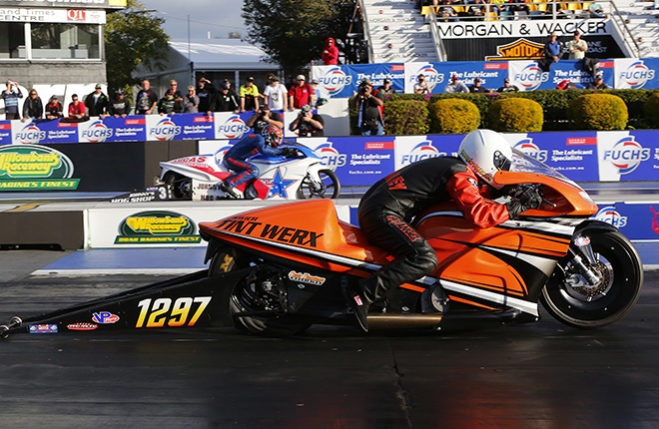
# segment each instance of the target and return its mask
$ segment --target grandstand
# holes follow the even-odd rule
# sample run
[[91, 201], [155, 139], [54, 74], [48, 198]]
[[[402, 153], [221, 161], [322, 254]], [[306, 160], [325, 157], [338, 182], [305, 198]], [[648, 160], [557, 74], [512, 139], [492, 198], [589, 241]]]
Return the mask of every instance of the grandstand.
[[[536, 43], [543, 42], [547, 35], [546, 31], [552, 22], [557, 26], [559, 35], [567, 36], [571, 33], [568, 29], [589, 24], [593, 34], [584, 34], [588, 41], [594, 41], [592, 57], [635, 57], [639, 58], [659, 57], [659, 10], [653, 1], [641, 0], [627, 0], [587, 2], [564, 1], [550, 2], [537, 0], [518, 4], [529, 11], [511, 12], [506, 10], [511, 3], [500, 0], [492, 0], [491, 4], [454, 3], [435, 7], [425, 6], [433, 1], [401, 0], [359, 0], [363, 14], [365, 37], [369, 42], [369, 60], [373, 63], [482, 60], [489, 55], [496, 55], [496, 47], [490, 33], [490, 46], [484, 47], [485, 39], [476, 34], [460, 34], [454, 37], [454, 47], [445, 35], [450, 32], [450, 27], [473, 26], [497, 22], [508, 25], [535, 24], [536, 31], [508, 35], [507, 43], [523, 37]], [[473, 6], [483, 6], [483, 16], [474, 16], [467, 11]], [[444, 6], [451, 6], [457, 16], [448, 19], [442, 12]]]

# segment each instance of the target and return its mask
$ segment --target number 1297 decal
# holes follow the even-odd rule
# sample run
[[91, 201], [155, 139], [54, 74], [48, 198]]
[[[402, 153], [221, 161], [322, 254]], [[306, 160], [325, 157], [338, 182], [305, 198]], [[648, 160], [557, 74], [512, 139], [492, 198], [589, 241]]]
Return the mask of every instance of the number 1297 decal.
[[[136, 328], [140, 328], [144, 327], [151, 328], [164, 327], [166, 323], [168, 327], [194, 326], [212, 299], [211, 295], [201, 297], [181, 297], [174, 300], [170, 298], [144, 299], [137, 304], [141, 310], [136, 324]], [[192, 312], [194, 304], [198, 304], [196, 311]]]

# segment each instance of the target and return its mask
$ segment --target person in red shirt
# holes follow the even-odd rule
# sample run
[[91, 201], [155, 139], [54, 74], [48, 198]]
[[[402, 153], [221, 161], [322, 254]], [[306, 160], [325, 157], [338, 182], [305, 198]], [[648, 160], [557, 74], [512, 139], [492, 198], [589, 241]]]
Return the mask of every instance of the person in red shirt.
[[85, 120], [86, 114], [86, 109], [84, 103], [80, 102], [77, 94], [72, 94], [72, 102], [69, 106], [68, 113], [69, 111], [69, 120], [77, 122]]
[[315, 93], [312, 87], [306, 83], [305, 75], [298, 75], [296, 79], [298, 83], [289, 90], [289, 110], [299, 109], [306, 104], [313, 105], [315, 100]]
[[322, 54], [321, 57], [325, 65], [337, 65], [338, 63], [339, 50], [335, 45], [335, 41], [332, 37], [328, 37], [325, 43], [325, 49]]

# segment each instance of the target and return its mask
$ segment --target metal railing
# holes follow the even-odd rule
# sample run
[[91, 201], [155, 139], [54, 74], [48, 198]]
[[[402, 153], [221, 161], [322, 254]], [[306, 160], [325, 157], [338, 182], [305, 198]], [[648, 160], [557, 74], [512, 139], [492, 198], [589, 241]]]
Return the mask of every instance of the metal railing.
[[363, 0], [357, 0], [360, 9], [362, 14], [363, 27], [364, 33], [364, 40], [367, 42], [368, 48], [369, 63], [372, 63], [374, 60], [374, 54], [373, 45], [371, 42], [371, 38], [370, 29], [368, 21], [367, 12]]
[[436, 16], [433, 12], [428, 17], [429, 22], [432, 36], [436, 53], [438, 61], [442, 62], [447, 61], [448, 56], [442, 39], [436, 24], [437, 23]]

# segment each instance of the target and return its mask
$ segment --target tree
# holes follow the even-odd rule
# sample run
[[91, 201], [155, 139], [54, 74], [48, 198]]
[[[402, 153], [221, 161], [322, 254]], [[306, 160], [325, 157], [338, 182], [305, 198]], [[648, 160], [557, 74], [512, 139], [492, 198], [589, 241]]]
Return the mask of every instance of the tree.
[[248, 35], [247, 40], [259, 46], [271, 57], [272, 61], [277, 62], [289, 76], [294, 75], [312, 60], [320, 58], [326, 37], [341, 37], [345, 35], [345, 31], [340, 24], [343, 20], [346, 0], [244, 0], [242, 11], [242, 16], [248, 27]]
[[151, 16], [142, 4], [137, 0], [128, 0], [126, 9], [108, 14], [105, 32], [105, 45], [107, 65], [108, 86], [114, 89], [120, 88], [129, 90], [137, 81], [131, 76], [141, 62], [148, 67], [154, 67], [162, 69], [167, 56], [169, 36], [161, 29], [164, 19]]

